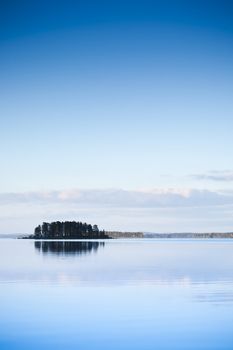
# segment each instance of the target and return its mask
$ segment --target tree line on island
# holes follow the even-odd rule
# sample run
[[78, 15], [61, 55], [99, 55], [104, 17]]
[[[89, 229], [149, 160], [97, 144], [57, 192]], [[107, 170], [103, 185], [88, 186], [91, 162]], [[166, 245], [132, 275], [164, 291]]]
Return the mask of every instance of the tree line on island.
[[24, 238], [41, 239], [105, 239], [110, 238], [105, 232], [104, 230], [99, 230], [98, 225], [92, 225], [85, 223], [73, 221], [58, 221], [49, 223], [44, 222], [36, 227], [34, 231], [34, 234]]

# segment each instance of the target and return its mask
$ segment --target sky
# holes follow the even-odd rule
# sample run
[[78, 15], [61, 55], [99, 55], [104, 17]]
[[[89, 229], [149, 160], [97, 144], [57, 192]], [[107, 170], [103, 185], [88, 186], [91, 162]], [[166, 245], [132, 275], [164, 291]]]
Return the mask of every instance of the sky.
[[112, 0], [8, 1], [2, 0], [0, 4], [0, 157], [1, 164], [0, 199], [0, 233], [31, 232], [41, 221], [64, 220], [88, 221], [108, 230], [133, 230], [157, 232], [233, 231], [233, 140], [232, 136], [233, 122], [233, 2], [228, 0], [192, 0], [188, 1], [176, 0]]

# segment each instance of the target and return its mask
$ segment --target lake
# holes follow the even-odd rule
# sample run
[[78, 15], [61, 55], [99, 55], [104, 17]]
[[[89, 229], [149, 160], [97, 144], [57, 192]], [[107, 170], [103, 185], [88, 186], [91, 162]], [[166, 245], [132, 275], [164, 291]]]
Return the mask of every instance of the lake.
[[91, 349], [150, 350], [176, 349], [183, 350], [194, 349], [233, 350], [233, 240], [173, 240], [145, 239], [90, 241], [42, 241], [1, 239], [0, 244], [0, 350], [21, 349], [74, 349], [87, 350]]

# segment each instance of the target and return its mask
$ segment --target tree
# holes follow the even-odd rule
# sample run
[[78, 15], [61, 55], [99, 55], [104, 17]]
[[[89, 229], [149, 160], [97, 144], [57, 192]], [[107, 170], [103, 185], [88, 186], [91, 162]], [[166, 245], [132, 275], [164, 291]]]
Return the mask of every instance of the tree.
[[41, 225], [40, 225], [36, 227], [34, 231], [34, 234], [36, 238], [40, 238], [41, 236]]
[[49, 231], [49, 224], [45, 222], [43, 222], [42, 227], [42, 236], [45, 237], [48, 235]]
[[99, 232], [98, 226], [96, 225], [97, 224], [93, 225], [93, 231], [95, 232]]

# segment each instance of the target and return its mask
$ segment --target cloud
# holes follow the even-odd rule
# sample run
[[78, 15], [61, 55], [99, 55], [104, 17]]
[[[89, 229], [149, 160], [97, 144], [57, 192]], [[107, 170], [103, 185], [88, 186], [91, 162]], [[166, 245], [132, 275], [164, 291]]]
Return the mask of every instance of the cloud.
[[58, 191], [13, 193], [0, 193], [0, 206], [18, 204], [36, 204], [40, 205], [53, 204], [73, 204], [79, 207], [108, 208], [165, 208], [188, 207], [200, 207], [222, 205], [229, 205], [233, 204], [233, 191], [229, 190], [230, 191], [211, 191], [206, 189], [202, 190], [196, 189], [175, 189], [170, 188], [166, 189], [138, 190], [108, 189], [90, 189], [86, 190], [82, 189], [74, 189]]
[[168, 188], [166, 189], [136, 190], [110, 189], [78, 189], [13, 193], [0, 193], [0, 233], [33, 233], [34, 227], [44, 221], [69, 220], [85, 221], [93, 224], [97, 223], [103, 229], [110, 230], [164, 232], [188, 232], [193, 231], [197, 232], [210, 231], [232, 231], [233, 225], [233, 190], [222, 190], [216, 191], [193, 189], [178, 189]]
[[196, 174], [190, 176], [198, 180], [208, 180], [222, 182], [232, 182], [233, 180], [233, 171], [229, 170], [225, 170], [227, 171], [211, 171], [205, 174]]

